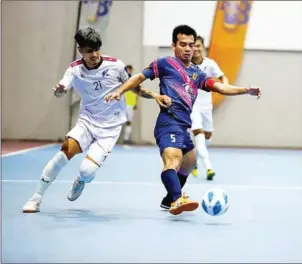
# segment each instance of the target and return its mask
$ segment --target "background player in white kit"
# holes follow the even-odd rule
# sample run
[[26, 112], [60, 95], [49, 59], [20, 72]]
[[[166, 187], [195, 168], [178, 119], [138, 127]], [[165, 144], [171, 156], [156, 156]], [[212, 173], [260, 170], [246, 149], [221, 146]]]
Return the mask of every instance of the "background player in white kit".
[[[127, 121], [126, 114], [126, 106], [124, 98], [119, 101], [105, 102], [105, 96], [116, 89], [129, 78], [123, 62], [117, 59], [105, 56], [101, 56], [100, 49], [102, 45], [101, 37], [93, 28], [87, 27], [78, 31], [75, 36], [76, 41], [83, 58], [72, 63], [66, 71], [62, 80], [54, 88], [54, 93], [58, 98], [65, 94], [69, 89], [74, 88], [81, 95], [80, 112], [79, 117], [75, 126], [66, 136], [60, 151], [50, 160], [44, 169], [35, 191], [33, 195], [23, 207], [23, 212], [39, 212], [42, 197], [49, 186], [56, 178], [60, 171], [68, 162], [71, 158], [77, 154], [85, 151], [87, 154], [80, 166], [79, 173], [68, 192], [67, 197], [70, 201], [74, 201], [81, 195], [86, 183], [90, 183], [95, 177], [95, 173], [102, 165], [114, 146], [118, 139], [122, 128], [123, 123]], [[171, 103], [169, 97], [162, 96], [139, 87], [134, 90], [142, 97], [155, 99], [160, 106], [167, 107]]]
[[[198, 90], [198, 95], [196, 100], [194, 104], [191, 116], [192, 122], [192, 129], [195, 139], [195, 144], [198, 155], [202, 160], [206, 170], [207, 176], [207, 180], [212, 180], [215, 175], [212, 165], [210, 161], [208, 152], [207, 147], [210, 143], [211, 138], [213, 130], [213, 121], [212, 112], [213, 108], [212, 99], [212, 94], [202, 90]], [[210, 77], [215, 77], [219, 79], [224, 83], [227, 84], [228, 80], [215, 61], [209, 58], [203, 56], [205, 48], [204, 44], [204, 40], [201, 36], [197, 36], [195, 44], [195, 49], [194, 54], [192, 59], [192, 63], [196, 65]], [[195, 176], [199, 175], [198, 174], [197, 164], [191, 173]]]

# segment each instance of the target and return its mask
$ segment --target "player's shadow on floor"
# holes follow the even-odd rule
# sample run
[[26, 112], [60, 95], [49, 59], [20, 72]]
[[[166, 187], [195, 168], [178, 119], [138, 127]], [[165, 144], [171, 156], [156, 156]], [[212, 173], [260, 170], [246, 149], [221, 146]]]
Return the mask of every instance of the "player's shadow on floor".
[[118, 220], [121, 218], [116, 215], [111, 215], [105, 214], [107, 215], [101, 215], [101, 213], [97, 213], [94, 211], [87, 210], [83, 209], [68, 209], [66, 210], [59, 210], [48, 212], [40, 212], [40, 215], [43, 216], [51, 217], [58, 221], [60, 221], [68, 219], [76, 219], [81, 221], [94, 222], [109, 222], [113, 220]]
[[205, 225], [214, 226], [228, 226], [232, 225], [232, 223], [226, 222], [204, 222]]
[[72, 219], [88, 222], [110, 222], [114, 221], [137, 220], [154, 220], [159, 221], [179, 223], [186, 223], [201, 224], [201, 219], [197, 218], [192, 214], [181, 215], [175, 216], [170, 215], [168, 212], [150, 211], [146, 214], [146, 211], [138, 211], [118, 210], [116, 211], [106, 210], [106, 212], [101, 212], [103, 211], [97, 209], [93, 210], [83, 209], [56, 209], [52, 211], [42, 211], [38, 214], [43, 217], [50, 217], [56, 219], [54, 220], [59, 222]]

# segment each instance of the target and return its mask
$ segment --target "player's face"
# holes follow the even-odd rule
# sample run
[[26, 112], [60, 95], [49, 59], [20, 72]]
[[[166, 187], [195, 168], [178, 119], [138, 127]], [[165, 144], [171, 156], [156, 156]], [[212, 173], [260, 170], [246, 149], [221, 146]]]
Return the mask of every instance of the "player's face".
[[128, 74], [132, 74], [132, 69], [128, 67], [127, 68], [127, 72]]
[[101, 57], [101, 55], [100, 50], [95, 50], [91, 48], [87, 47], [83, 48], [81, 48], [80, 51], [82, 55], [84, 60], [89, 67], [93, 67], [100, 63]]
[[205, 48], [201, 41], [200, 40], [196, 40], [195, 44], [195, 48], [193, 56], [193, 58], [198, 58], [202, 57], [203, 53], [205, 49]]
[[194, 37], [193, 35], [178, 34], [177, 39], [178, 39], [176, 43], [177, 44], [172, 44], [172, 47], [174, 51], [175, 57], [181, 60], [186, 64], [189, 64], [192, 58], [194, 51], [195, 46]]

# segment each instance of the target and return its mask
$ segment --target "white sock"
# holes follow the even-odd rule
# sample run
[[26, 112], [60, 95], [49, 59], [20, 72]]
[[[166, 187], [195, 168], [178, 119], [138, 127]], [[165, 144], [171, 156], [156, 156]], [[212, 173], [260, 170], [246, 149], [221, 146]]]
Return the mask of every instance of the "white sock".
[[203, 133], [196, 135], [195, 138], [196, 149], [198, 153], [198, 154], [201, 158], [203, 162], [206, 169], [206, 170], [211, 169], [212, 169], [212, 165], [209, 159], [209, 154], [206, 146], [205, 137]]
[[33, 198], [37, 198], [41, 199], [44, 194], [46, 190], [50, 185], [56, 178], [60, 171], [68, 162], [68, 160], [64, 152], [60, 151], [51, 159], [45, 167], [43, 171], [40, 179], [36, 188]]
[[129, 140], [131, 135], [132, 129], [132, 125], [127, 125], [125, 126], [124, 135], [124, 140]]

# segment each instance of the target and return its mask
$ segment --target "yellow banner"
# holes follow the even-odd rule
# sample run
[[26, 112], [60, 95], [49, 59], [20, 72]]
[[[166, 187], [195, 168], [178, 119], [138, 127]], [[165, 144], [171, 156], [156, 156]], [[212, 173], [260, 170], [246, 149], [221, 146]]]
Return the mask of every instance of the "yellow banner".
[[[245, 39], [247, 31], [247, 28], [253, 1], [217, 1], [216, 11], [212, 30], [212, 34], [209, 49], [208, 56], [216, 61], [229, 80], [230, 84], [234, 83], [240, 68], [243, 56]], [[216, 108], [224, 100], [224, 96], [213, 92], [213, 104]]]

